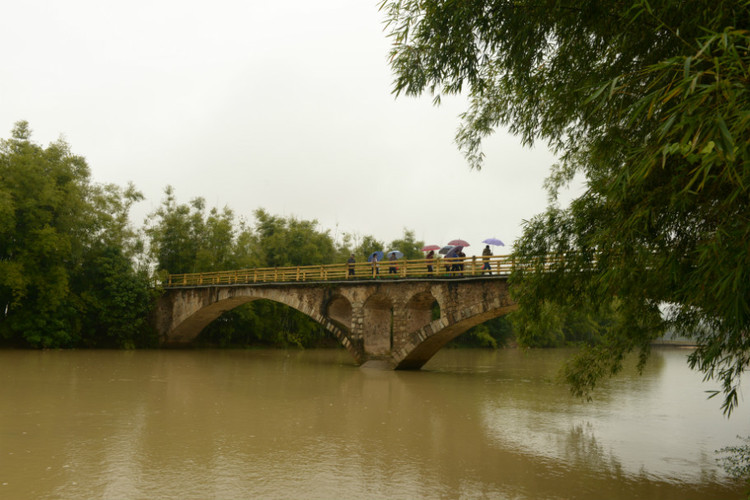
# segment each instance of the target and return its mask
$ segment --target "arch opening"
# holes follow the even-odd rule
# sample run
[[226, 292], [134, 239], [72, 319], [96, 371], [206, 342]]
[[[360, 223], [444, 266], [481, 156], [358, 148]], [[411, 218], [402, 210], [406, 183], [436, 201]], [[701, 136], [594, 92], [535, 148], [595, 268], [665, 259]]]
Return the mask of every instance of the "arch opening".
[[266, 299], [255, 299], [224, 312], [204, 328], [193, 341], [196, 346], [230, 347], [238, 348], [256, 346], [281, 348], [292, 347], [308, 348], [319, 347], [335, 347], [339, 345], [339, 341], [332, 332], [308, 315], [286, 304]]
[[477, 325], [471, 327], [458, 335], [447, 343], [445, 347], [482, 348], [497, 349], [510, 345], [514, 338], [513, 329], [507, 315], [501, 315], [487, 320]]
[[[355, 359], [359, 360], [358, 352], [353, 346], [346, 332], [316, 310], [310, 308], [307, 302], [300, 300], [294, 295], [282, 295], [287, 301], [275, 300], [279, 296], [272, 291], [254, 290], [252, 294], [241, 293], [222, 297], [214, 290], [179, 292], [176, 299], [168, 297], [162, 302], [168, 305], [169, 315], [165, 316], [172, 324], [163, 330], [162, 345], [169, 347], [187, 346], [199, 344], [217, 346], [238, 347], [250, 344], [280, 346], [309, 345], [310, 338], [319, 340], [322, 345], [334, 347], [341, 345], [346, 348]], [[272, 335], [265, 335], [260, 338], [260, 342], [249, 342], [242, 337], [243, 333], [229, 341], [223, 337], [229, 329], [236, 328], [236, 316], [248, 315], [243, 305], [249, 302], [260, 303], [260, 317], [269, 315], [268, 323], [276, 330]], [[206, 328], [222, 330], [218, 332], [209, 330], [199, 341], [195, 342], [200, 333]], [[257, 310], [254, 315], [259, 316]]]
[[[481, 324], [491, 319], [503, 316], [517, 308], [516, 304], [482, 311], [472, 316], [467, 316], [462, 320], [447, 326], [440, 321], [436, 321], [415, 332], [411, 336], [411, 345], [406, 356], [400, 360], [396, 360], [396, 369], [420, 369], [434, 354], [448, 343], [471, 328]], [[430, 330], [429, 336], [422, 333], [426, 330]]]
[[349, 331], [352, 329], [352, 306], [349, 300], [341, 295], [335, 295], [329, 302], [326, 309], [327, 316], [341, 327]]
[[429, 291], [423, 291], [412, 296], [405, 306], [405, 332], [411, 332], [428, 325], [432, 320], [440, 318], [440, 308], [439, 303], [435, 297]]

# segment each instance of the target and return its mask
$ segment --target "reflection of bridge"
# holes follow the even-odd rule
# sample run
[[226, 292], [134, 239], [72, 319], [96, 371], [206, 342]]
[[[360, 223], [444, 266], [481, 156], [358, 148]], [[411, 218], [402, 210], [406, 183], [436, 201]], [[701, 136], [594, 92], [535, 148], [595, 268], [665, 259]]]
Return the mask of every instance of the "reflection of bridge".
[[[334, 334], [359, 364], [384, 364], [395, 369], [418, 369], [449, 341], [476, 325], [509, 312], [516, 307], [508, 295], [506, 279], [511, 266], [505, 257], [494, 257], [487, 261], [493, 274], [482, 274], [484, 263], [481, 258], [465, 259], [463, 270], [444, 258], [433, 264], [434, 273], [428, 273], [426, 260], [382, 262], [379, 276], [374, 279], [370, 263], [356, 264], [353, 278], [346, 264], [232, 271], [169, 276], [164, 282], [165, 291], [157, 307], [156, 325], [166, 345], [186, 345], [196, 337], [202, 329], [224, 312], [252, 300], [267, 299], [288, 305], [307, 315]], [[439, 308], [439, 318], [433, 320], [433, 310], [436, 303]], [[398, 267], [395, 273], [387, 274], [389, 266]]]

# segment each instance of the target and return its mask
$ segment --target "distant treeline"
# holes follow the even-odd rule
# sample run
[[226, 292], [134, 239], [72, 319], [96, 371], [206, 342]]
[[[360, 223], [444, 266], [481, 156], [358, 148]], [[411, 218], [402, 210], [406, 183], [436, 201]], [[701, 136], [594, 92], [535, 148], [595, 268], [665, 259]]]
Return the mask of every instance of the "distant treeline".
[[[159, 346], [148, 319], [160, 290], [153, 288], [155, 275], [261, 267], [309, 265], [345, 262], [351, 253], [363, 260], [375, 250], [399, 249], [408, 260], [422, 258], [424, 242], [416, 240], [414, 231], [405, 229], [402, 237], [386, 244], [372, 236], [345, 233], [336, 239], [315, 221], [275, 216], [262, 209], [255, 210], [252, 223], [229, 208], [208, 208], [202, 197], [178, 204], [173, 188], [167, 186], [160, 206], [150, 214], [139, 229], [130, 222], [131, 205], [144, 199], [135, 187], [93, 184], [85, 158], [75, 155], [63, 140], [44, 147], [32, 141], [28, 123], [18, 122], [10, 139], [0, 141], [0, 345], [35, 348], [143, 348]], [[313, 320], [283, 304], [260, 300], [235, 308], [214, 321], [196, 340], [199, 345], [229, 347], [267, 346], [278, 347], [309, 347], [337, 345], [337, 341]], [[515, 330], [522, 331], [527, 346], [556, 346], [575, 341], [596, 339], [598, 323], [582, 317], [577, 325], [563, 324], [551, 310], [533, 333], [525, 324], [499, 317], [476, 327], [454, 340], [452, 345], [497, 348], [514, 343]]]

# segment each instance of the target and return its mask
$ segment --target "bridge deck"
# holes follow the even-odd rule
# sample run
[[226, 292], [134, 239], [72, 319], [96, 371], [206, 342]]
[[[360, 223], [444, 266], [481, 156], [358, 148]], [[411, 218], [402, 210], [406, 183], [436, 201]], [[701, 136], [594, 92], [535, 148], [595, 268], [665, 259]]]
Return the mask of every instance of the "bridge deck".
[[[267, 268], [259, 268], [183, 274], [170, 274], [162, 281], [162, 286], [166, 288], [259, 283], [356, 280], [419, 278], [457, 278], [469, 276], [508, 277], [512, 268], [512, 262], [509, 256], [474, 257], [457, 258], [383, 260], [378, 263], [376, 269], [370, 262], [358, 262], [354, 264], [343, 263], [324, 265], [298, 266]], [[428, 266], [432, 266], [432, 272], [428, 271]]]

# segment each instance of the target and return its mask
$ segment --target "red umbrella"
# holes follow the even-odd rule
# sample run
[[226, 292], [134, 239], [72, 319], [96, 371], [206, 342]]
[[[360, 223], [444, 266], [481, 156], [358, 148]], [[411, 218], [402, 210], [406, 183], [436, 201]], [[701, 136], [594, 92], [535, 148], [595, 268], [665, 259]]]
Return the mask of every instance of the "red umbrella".
[[470, 246], [469, 243], [464, 240], [458, 239], [456, 239], [449, 242], [448, 241], [448, 245], [459, 246], [467, 247]]
[[437, 245], [428, 245], [422, 248], [423, 253], [424, 252], [439, 250], [441, 247]]

